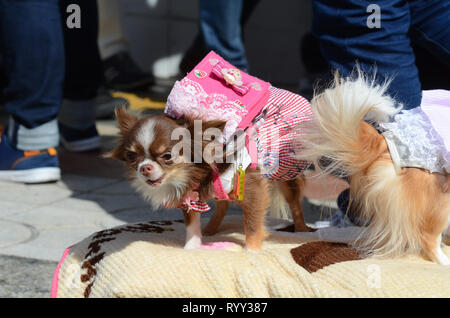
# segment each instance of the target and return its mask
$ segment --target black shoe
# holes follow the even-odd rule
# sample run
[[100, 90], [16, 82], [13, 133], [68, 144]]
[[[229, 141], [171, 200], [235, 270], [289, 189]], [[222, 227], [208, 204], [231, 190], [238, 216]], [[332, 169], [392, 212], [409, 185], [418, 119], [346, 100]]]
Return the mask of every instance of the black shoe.
[[114, 112], [116, 107], [123, 106], [127, 108], [129, 107], [129, 103], [126, 99], [118, 97], [113, 97], [109, 91], [104, 88], [100, 88], [95, 99], [95, 115], [96, 119], [108, 119], [114, 117]]
[[127, 52], [120, 52], [104, 60], [103, 65], [105, 81], [106, 86], [112, 89], [119, 90], [132, 90], [142, 88], [151, 84], [154, 82], [153, 76], [150, 74], [142, 71]]

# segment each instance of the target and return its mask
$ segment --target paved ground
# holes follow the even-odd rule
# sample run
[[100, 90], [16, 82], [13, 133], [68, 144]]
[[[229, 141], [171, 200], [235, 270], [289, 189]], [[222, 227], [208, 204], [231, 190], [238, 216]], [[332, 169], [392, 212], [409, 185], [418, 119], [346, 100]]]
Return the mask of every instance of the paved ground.
[[[180, 210], [151, 211], [150, 206], [140, 198], [128, 184], [124, 177], [124, 170], [119, 162], [102, 158], [101, 154], [111, 149], [117, 134], [114, 121], [98, 121], [98, 127], [103, 139], [103, 148], [100, 152], [81, 153], [60, 152], [61, 169], [63, 173], [61, 181], [54, 183], [31, 185], [4, 183], [0, 182], [0, 297], [49, 297], [53, 271], [65, 248], [76, 243], [94, 232], [125, 223], [180, 218]], [[336, 195], [345, 185], [334, 180], [322, 180], [315, 178], [309, 182], [306, 194], [314, 203], [316, 199], [326, 199], [332, 202]], [[305, 201], [306, 221], [312, 223], [320, 219], [328, 219], [333, 210], [320, 208]], [[236, 208], [229, 213], [241, 213]]]

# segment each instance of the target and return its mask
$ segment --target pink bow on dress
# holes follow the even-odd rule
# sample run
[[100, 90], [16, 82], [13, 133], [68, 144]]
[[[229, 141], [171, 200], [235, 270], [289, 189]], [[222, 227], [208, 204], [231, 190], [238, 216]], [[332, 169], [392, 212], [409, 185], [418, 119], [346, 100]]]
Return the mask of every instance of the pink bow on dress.
[[212, 69], [212, 73], [214, 73], [218, 78], [222, 79], [237, 93], [242, 96], [246, 94], [249, 91], [250, 87], [249, 85], [242, 82], [241, 73], [239, 69], [231, 68], [227, 68], [225, 64], [220, 60]]

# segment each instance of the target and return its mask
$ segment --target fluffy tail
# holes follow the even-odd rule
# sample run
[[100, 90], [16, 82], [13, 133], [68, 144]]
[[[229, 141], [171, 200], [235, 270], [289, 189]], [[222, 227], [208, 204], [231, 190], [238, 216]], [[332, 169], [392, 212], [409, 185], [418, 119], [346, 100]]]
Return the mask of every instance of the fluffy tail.
[[[313, 120], [305, 122], [304, 126], [299, 127], [299, 143], [302, 147], [298, 158], [314, 162], [317, 167], [322, 167], [326, 172], [353, 175], [368, 166], [373, 160], [368, 151], [367, 137], [360, 127], [363, 120], [375, 123], [384, 122], [401, 110], [401, 106], [396, 107], [396, 102], [386, 94], [388, 83], [381, 85], [376, 84], [358, 69], [356, 78], [343, 78], [336, 74], [332, 85], [323, 92], [315, 96], [311, 103], [313, 114]], [[323, 162], [327, 162], [327, 167], [323, 167]]]

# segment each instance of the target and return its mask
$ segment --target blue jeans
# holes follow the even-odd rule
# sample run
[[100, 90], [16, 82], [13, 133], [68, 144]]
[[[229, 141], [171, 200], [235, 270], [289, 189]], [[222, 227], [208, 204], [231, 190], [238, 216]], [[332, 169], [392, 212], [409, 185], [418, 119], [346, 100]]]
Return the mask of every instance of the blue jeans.
[[[365, 72], [372, 73], [376, 67], [377, 80], [382, 82], [386, 79], [393, 78], [388, 92], [404, 105], [405, 110], [419, 106], [421, 101], [421, 87], [411, 42], [426, 48], [435, 56], [450, 67], [450, 2], [439, 0], [380, 0], [376, 1], [352, 0], [313, 0], [313, 20], [312, 31], [320, 39], [321, 51], [331, 68], [339, 70], [344, 76], [350, 75], [357, 61]], [[369, 28], [366, 21], [372, 12], [367, 13], [367, 7], [375, 2], [381, 10], [380, 28]]]
[[243, 0], [200, 0], [199, 5], [200, 27], [205, 43], [207, 50], [213, 50], [233, 65], [242, 70], [248, 70], [248, 64], [245, 53], [245, 50], [242, 38], [242, 33], [241, 18], [243, 6]]
[[3, 91], [6, 111], [20, 124], [28, 128], [34, 128], [56, 118], [61, 104], [63, 93], [64, 69], [64, 54], [63, 35], [58, 0], [0, 0], [0, 50], [6, 81], [6, 86]]

